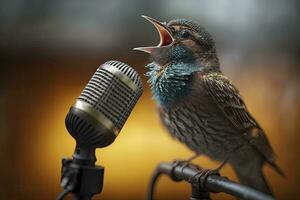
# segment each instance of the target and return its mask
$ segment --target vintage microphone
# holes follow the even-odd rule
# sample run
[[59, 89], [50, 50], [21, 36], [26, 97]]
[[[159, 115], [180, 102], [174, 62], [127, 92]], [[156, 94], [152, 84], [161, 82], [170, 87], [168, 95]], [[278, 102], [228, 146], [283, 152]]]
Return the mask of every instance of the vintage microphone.
[[75, 102], [71, 107], [66, 117], [65, 121], [66, 127], [71, 136], [76, 140], [76, 147], [73, 155], [73, 159], [62, 159], [62, 169], [61, 186], [65, 189], [56, 199], [62, 199], [70, 192], [72, 192], [74, 199], [82, 200], [91, 199], [93, 195], [101, 192], [103, 183], [104, 168], [100, 166], [95, 166], [96, 159], [95, 154], [95, 149], [105, 147], [111, 144], [116, 138], [143, 91], [141, 79], [135, 70], [122, 62], [116, 61], [108, 61], [99, 67]]

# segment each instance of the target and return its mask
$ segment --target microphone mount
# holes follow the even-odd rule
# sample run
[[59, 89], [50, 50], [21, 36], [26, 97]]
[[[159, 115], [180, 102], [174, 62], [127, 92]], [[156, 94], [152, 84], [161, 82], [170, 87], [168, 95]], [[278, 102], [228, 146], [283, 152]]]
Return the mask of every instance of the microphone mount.
[[71, 192], [74, 200], [91, 200], [94, 194], [101, 193], [103, 187], [104, 167], [95, 165], [96, 160], [95, 153], [95, 148], [87, 149], [89, 148], [81, 148], [77, 145], [75, 151], [73, 155], [73, 159], [65, 158], [62, 159], [61, 180], [61, 186], [64, 190], [59, 196], [56, 200], [62, 200], [67, 194]]

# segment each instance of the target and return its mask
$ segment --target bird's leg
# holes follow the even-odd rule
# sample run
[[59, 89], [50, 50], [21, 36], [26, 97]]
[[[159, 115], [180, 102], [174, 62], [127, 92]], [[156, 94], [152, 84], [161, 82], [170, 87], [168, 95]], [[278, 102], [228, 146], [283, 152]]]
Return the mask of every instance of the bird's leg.
[[202, 176], [204, 177], [204, 181], [207, 177], [208, 176], [212, 174], [219, 174], [219, 172], [224, 166], [228, 161], [230, 159], [228, 158], [224, 160], [221, 164], [221, 165], [214, 169], [207, 169], [201, 168], [199, 169], [199, 173], [195, 174], [194, 176], [190, 178], [189, 182], [193, 182], [192, 181], [195, 177], [199, 175], [199, 177], [203, 177]]
[[196, 154], [185, 160], [175, 160], [175, 162], [179, 164], [183, 164], [184, 163], [183, 167], [187, 166], [190, 162], [200, 156], [200, 154], [196, 153]]
[[229, 160], [234, 152], [235, 152], [239, 149], [240, 149], [242, 145], [238, 145], [237, 147], [232, 150], [231, 150], [226, 159], [222, 162], [220, 166], [219, 166], [215, 169], [212, 170], [217, 173], [224, 167], [224, 166]]
[[200, 154], [196, 153], [196, 154], [187, 159], [182, 161], [182, 162], [189, 163], [193, 160], [200, 156]]
[[218, 173], [219, 173], [219, 172], [229, 160], [234, 152], [235, 152], [239, 149], [241, 149], [239, 148], [243, 145], [240, 145], [238, 146], [232, 150], [228, 154], [227, 158], [221, 163], [221, 165], [214, 169], [212, 169], [213, 172]]
[[219, 173], [219, 172], [224, 166], [228, 161], [229, 159], [229, 157], [223, 161], [217, 168], [210, 170], [213, 171], [215, 173]]
[[[219, 172], [224, 166], [228, 161], [229, 159], [229, 157], [223, 161], [217, 168], [213, 169], [207, 169], [200, 167], [199, 173], [195, 174], [194, 176], [190, 178], [189, 182], [190, 182], [197, 176], [202, 177], [203, 175], [204, 179], [208, 178], [206, 177], [212, 174], [219, 174]], [[196, 152], [196, 154], [189, 158], [185, 160], [177, 160], [174, 162], [174, 166], [177, 166], [183, 163], [181, 170], [181, 173], [183, 173], [184, 168], [188, 166], [192, 160], [193, 160], [200, 156], [200, 154], [197, 154]]]
[[196, 153], [196, 154], [185, 160], [175, 160], [175, 165], [178, 165], [183, 164], [181, 170], [182, 173], [184, 169], [184, 168], [190, 164], [190, 162], [200, 156], [200, 154]]

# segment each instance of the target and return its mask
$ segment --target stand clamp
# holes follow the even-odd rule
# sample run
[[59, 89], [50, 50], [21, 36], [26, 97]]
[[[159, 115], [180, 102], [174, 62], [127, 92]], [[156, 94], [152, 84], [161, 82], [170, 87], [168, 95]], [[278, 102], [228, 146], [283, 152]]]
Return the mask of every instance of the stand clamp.
[[73, 193], [74, 199], [77, 200], [90, 200], [92, 197], [94, 195], [101, 192], [103, 187], [104, 169], [102, 166], [89, 165], [85, 165], [77, 163], [73, 159], [62, 158], [61, 185], [64, 188], [65, 194], [62, 193], [57, 199], [58, 200], [63, 199], [69, 192]]

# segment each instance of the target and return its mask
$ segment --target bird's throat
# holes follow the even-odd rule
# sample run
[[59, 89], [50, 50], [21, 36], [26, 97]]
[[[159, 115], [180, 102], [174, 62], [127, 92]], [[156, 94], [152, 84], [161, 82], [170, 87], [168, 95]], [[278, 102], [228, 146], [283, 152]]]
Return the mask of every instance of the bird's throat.
[[192, 79], [192, 72], [186, 70], [188, 66], [184, 66], [184, 63], [169, 63], [163, 66], [159, 66], [157, 63], [153, 62], [148, 65], [149, 70], [146, 74], [149, 78], [148, 82], [152, 91], [153, 98], [157, 101], [160, 106], [170, 106], [184, 98], [189, 93], [191, 89]]
[[169, 67], [172, 63], [173, 62], [169, 62], [165, 64], [160, 67], [156, 75], [158, 78], [163, 74], [167, 67]]

